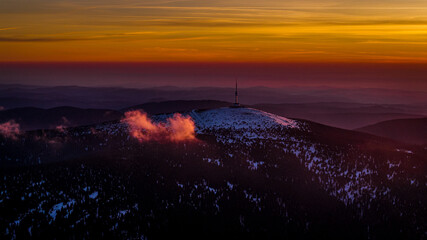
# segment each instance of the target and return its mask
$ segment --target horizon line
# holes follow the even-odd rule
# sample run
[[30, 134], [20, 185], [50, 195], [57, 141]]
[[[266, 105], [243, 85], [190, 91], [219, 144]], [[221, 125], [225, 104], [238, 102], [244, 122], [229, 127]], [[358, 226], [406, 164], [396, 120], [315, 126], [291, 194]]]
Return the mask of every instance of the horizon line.
[[[141, 90], [145, 89], [164, 88], [171, 88], [188, 89], [207, 88], [230, 89], [234, 89], [234, 86], [229, 87], [219, 86], [211, 86], [213, 85], [205, 86], [187, 87], [183, 87], [175, 85], [165, 85], [146, 87], [126, 87], [110, 85], [100, 86], [73, 85], [40, 85], [13, 83], [0, 83], [0, 86], [12, 86], [35, 87], [48, 87], [52, 88], [59, 87], [69, 87], [92, 88], [107, 88], [130, 89], [137, 89]], [[260, 85], [245, 87], [239, 87], [239, 89], [265, 88], [272, 89], [295, 88], [320, 88], [339, 89], [362, 90], [389, 90], [405, 92], [422, 93], [427, 93], [427, 91], [419, 90], [412, 90], [392, 88], [370, 87], [336, 87], [328, 85], [305, 85], [307, 86], [291, 84], [293, 85], [287, 85], [276, 87], [271, 87], [264, 85]]]

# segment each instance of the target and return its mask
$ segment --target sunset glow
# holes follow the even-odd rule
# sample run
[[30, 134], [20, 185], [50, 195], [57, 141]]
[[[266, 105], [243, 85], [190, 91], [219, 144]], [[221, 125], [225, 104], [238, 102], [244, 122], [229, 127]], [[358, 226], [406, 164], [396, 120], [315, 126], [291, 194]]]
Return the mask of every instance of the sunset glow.
[[0, 4], [0, 58], [2, 62], [25, 61], [63, 61], [184, 62], [393, 62], [401, 63], [427, 62], [427, 2], [419, 0], [399, 1], [390, 0], [370, 1], [333, 0], [325, 1], [280, 1], [276, 0], [258, 1], [251, 0], [181, 1], [152, 0], [146, 1], [75, 1], [67, 0], [59, 1], [37, 0], [33, 1], [13, 0], [2, 0]]
[[0, 210], [0, 239], [230, 239], [424, 239], [427, 232], [427, 177], [427, 0], [81, 0], [0, 0]]

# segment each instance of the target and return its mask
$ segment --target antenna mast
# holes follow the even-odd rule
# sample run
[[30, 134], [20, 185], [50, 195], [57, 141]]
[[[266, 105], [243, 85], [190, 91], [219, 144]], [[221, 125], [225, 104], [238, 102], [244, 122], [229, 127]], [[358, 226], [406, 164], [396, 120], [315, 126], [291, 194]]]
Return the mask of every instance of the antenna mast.
[[239, 106], [240, 105], [238, 100], [238, 96], [237, 81], [237, 77], [235, 80], [236, 87], [235, 88], [235, 101], [234, 106]]

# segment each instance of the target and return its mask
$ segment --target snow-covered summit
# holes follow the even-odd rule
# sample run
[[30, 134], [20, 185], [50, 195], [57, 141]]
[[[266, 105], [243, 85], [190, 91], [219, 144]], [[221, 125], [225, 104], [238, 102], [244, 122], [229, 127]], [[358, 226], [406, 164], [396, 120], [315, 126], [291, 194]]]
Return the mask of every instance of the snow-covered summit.
[[[227, 107], [200, 111], [196, 110], [189, 112], [183, 113], [183, 115], [189, 115], [194, 121], [196, 128], [196, 133], [201, 134], [211, 134], [219, 137], [223, 137], [228, 139], [232, 138], [241, 140], [246, 139], [253, 139], [258, 138], [267, 139], [282, 139], [288, 136], [283, 134], [283, 130], [296, 129], [304, 131], [304, 123], [252, 108], [225, 108]], [[127, 131], [127, 127], [125, 123], [118, 123], [98, 125], [96, 129], [114, 135], [120, 134]], [[165, 123], [167, 118], [171, 118], [173, 114], [160, 114], [151, 117], [152, 122], [161, 122]]]
[[193, 111], [190, 114], [196, 124], [197, 128], [201, 131], [205, 130], [226, 129], [244, 130], [251, 129], [263, 130], [278, 127], [295, 128], [299, 128], [297, 121], [255, 109], [249, 108], [219, 108], [199, 112]]

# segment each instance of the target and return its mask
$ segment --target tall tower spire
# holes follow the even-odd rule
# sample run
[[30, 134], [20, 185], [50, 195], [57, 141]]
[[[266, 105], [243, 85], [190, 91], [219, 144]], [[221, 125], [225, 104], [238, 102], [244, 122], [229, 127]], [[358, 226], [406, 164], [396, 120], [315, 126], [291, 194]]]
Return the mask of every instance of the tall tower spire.
[[236, 87], [235, 88], [235, 101], [234, 106], [239, 106], [240, 105], [238, 100], [238, 96], [237, 81], [237, 77], [235, 80]]

